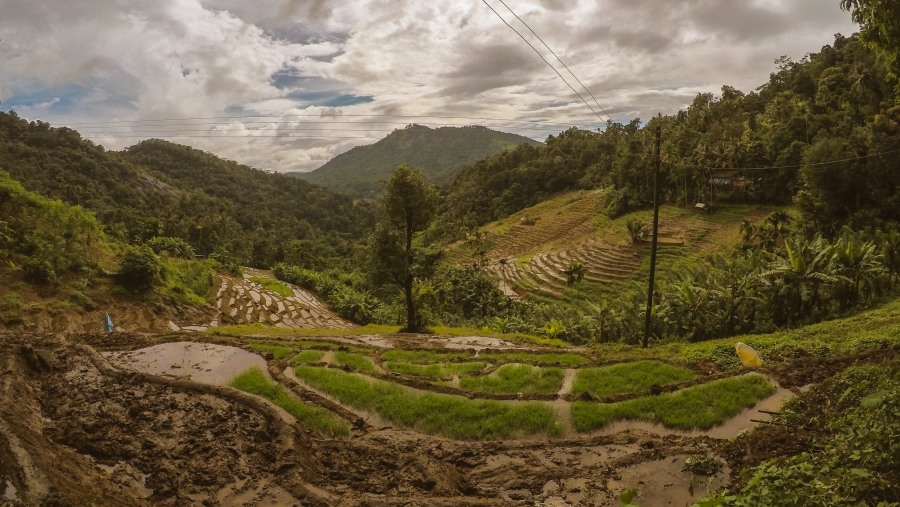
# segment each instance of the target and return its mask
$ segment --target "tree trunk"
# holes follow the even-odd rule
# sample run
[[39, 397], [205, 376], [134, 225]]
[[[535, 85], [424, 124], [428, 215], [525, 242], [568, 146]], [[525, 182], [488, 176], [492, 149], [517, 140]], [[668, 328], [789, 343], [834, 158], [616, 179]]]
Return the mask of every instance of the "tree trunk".
[[407, 271], [404, 285], [404, 289], [407, 309], [407, 322], [406, 331], [411, 332], [416, 332], [419, 330], [416, 316], [415, 305], [413, 297], [413, 283], [414, 279], [413, 266], [414, 257], [412, 248], [413, 226], [413, 212], [412, 208], [407, 208], [406, 213], [406, 267]]

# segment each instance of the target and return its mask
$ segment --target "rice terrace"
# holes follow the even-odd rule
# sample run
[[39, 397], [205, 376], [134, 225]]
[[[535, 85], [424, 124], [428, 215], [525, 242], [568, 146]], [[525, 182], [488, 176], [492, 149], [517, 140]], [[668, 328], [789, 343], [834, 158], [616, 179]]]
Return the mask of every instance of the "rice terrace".
[[0, 19], [0, 507], [134, 506], [473, 507], [900, 507], [900, 3], [894, 0], [639, 2], [508, 0], [385, 1], [381, 0], [84, 2], [5, 2]]

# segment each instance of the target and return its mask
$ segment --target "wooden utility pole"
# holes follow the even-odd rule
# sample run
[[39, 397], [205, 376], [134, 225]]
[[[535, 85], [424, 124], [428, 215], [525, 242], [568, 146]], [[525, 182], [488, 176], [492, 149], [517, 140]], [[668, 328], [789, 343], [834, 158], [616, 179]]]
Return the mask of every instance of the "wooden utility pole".
[[651, 247], [651, 255], [647, 303], [645, 317], [645, 325], [642, 345], [645, 349], [648, 345], [651, 328], [651, 316], [653, 300], [658, 236], [659, 208], [659, 179], [661, 160], [660, 150], [661, 144], [661, 127], [657, 127], [656, 132], [655, 147], [656, 151], [654, 169], [653, 212], [653, 225]]

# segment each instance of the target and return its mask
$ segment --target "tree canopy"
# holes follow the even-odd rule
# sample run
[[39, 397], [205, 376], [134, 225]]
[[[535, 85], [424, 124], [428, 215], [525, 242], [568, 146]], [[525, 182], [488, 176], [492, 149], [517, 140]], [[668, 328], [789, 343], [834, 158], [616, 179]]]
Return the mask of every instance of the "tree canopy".
[[424, 253], [413, 244], [414, 235], [428, 227], [435, 214], [439, 198], [438, 190], [427, 181], [422, 171], [407, 165], [402, 165], [397, 167], [386, 184], [381, 202], [381, 219], [371, 237], [371, 246], [376, 275], [400, 287], [403, 291], [406, 304], [406, 331], [413, 332], [420, 331], [423, 327], [417, 315], [413, 289], [415, 281], [423, 277], [425, 273], [423, 269]]

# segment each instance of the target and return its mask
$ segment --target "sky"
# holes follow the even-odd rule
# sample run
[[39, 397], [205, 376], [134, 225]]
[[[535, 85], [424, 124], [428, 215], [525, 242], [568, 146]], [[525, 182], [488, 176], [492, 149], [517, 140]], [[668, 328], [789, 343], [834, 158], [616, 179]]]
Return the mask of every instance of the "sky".
[[[850, 35], [858, 29], [834, 0], [279, 0], [0, 0], [0, 111], [14, 110], [23, 118], [74, 128], [96, 143], [117, 151], [147, 138], [165, 138], [267, 171], [310, 171], [355, 146], [374, 143], [396, 129], [414, 123], [431, 127], [481, 125], [541, 140], [570, 127], [598, 130], [609, 119], [620, 122], [672, 113], [687, 106], [699, 92], [719, 92], [724, 84], [749, 92], [766, 82], [781, 54], [796, 60], [833, 42], [834, 33]], [[557, 72], [586, 100], [581, 100]], [[532, 49], [504, 20], [527, 39]]]

